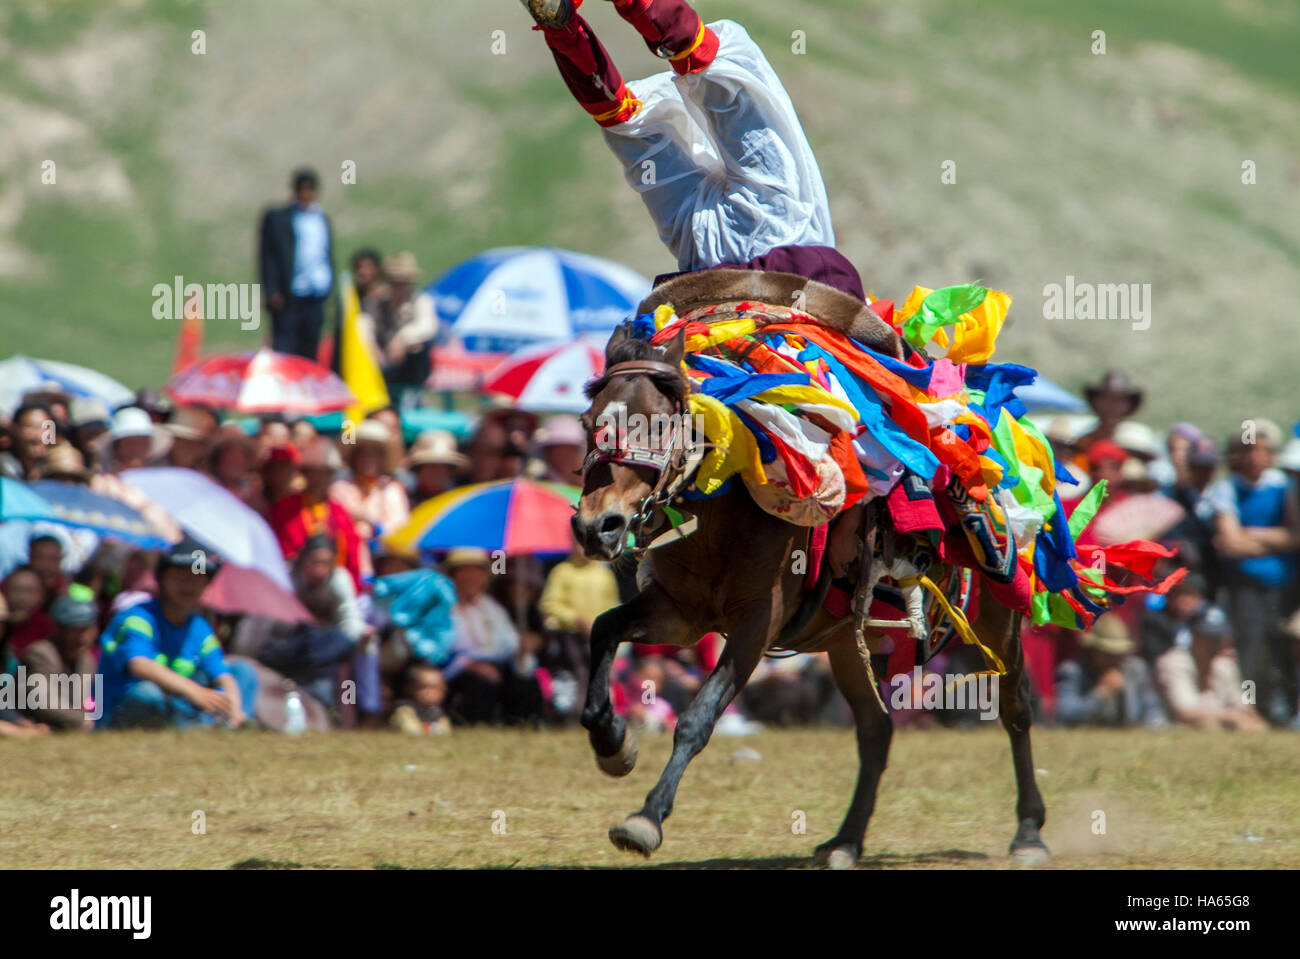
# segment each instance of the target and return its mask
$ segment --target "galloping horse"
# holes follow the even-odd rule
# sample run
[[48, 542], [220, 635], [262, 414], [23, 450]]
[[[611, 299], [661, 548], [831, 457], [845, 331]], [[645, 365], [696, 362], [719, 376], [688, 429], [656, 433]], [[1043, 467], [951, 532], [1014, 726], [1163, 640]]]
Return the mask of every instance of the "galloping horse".
[[[768, 650], [827, 651], [835, 682], [854, 714], [860, 768], [853, 799], [837, 834], [816, 849], [816, 861], [837, 868], [851, 867], [859, 858], [891, 742], [892, 722], [879, 698], [870, 664], [856, 638], [853, 619], [834, 617], [820, 606], [823, 591], [807, 590], [790, 557], [808, 546], [809, 530], [768, 514], [738, 482], [729, 492], [688, 504], [699, 524], [693, 533], [648, 552], [637, 578], [644, 586], [634, 598], [598, 617], [592, 629], [590, 678], [581, 718], [601, 770], [612, 776], [626, 776], [638, 758], [635, 734], [611, 708], [610, 675], [616, 648], [623, 641], [691, 647], [707, 632], [723, 633], [727, 640], [718, 663], [676, 725], [671, 757], [640, 810], [609, 831], [615, 846], [649, 856], [662, 843], [662, 828], [687, 765], [707, 744], [715, 724]], [[649, 420], [683, 414], [690, 383], [682, 371], [684, 336], [661, 349], [639, 339], [624, 326], [608, 341], [604, 374], [587, 386], [591, 404], [582, 419], [590, 440], [581, 499], [573, 520], [574, 534], [588, 556], [611, 561], [624, 553], [630, 532], [642, 535], [664, 526], [664, 508], [678, 501], [693, 468], [679, 432], [660, 449], [609, 448], [596, 432], [616, 412]], [[902, 356], [901, 342], [892, 328], [852, 296], [792, 274], [720, 269], [688, 274], [660, 285], [640, 307], [644, 314], [667, 302], [681, 315], [694, 306], [741, 300], [774, 304], [798, 303], [802, 311], [886, 354]], [[1046, 811], [1035, 781], [1030, 742], [1031, 716], [1020, 641], [1020, 614], [985, 597], [972, 628], [1006, 666], [1000, 681], [1000, 718], [1010, 737], [1017, 784], [1017, 830], [1009, 850], [1014, 858], [1029, 863], [1046, 863], [1049, 854], [1039, 835]], [[862, 561], [871, 561], [877, 521], [868, 508]], [[820, 570], [820, 585], [830, 581], [829, 570]]]

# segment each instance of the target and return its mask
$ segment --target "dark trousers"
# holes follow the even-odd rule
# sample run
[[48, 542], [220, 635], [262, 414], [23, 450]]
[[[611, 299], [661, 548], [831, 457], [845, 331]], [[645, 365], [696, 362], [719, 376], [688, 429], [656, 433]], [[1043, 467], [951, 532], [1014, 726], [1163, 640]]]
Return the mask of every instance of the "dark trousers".
[[327, 297], [303, 297], [287, 296], [284, 308], [272, 314], [272, 350], [288, 353], [315, 360], [324, 318], [324, 305]]
[[449, 684], [448, 714], [454, 723], [470, 725], [481, 723], [516, 725], [530, 722], [540, 722], [544, 705], [539, 685], [536, 678], [519, 676], [511, 666], [496, 664], [500, 668], [501, 682], [493, 683], [476, 674], [466, 671], [459, 674]]
[[1285, 720], [1274, 701], [1280, 697], [1285, 700], [1287, 716], [1295, 714], [1297, 699], [1296, 680], [1290, 638], [1283, 629], [1284, 616], [1288, 613], [1288, 592], [1285, 587], [1272, 587], [1238, 582], [1227, 586], [1228, 606], [1242, 678], [1255, 683], [1256, 707], [1262, 716], [1271, 723]]

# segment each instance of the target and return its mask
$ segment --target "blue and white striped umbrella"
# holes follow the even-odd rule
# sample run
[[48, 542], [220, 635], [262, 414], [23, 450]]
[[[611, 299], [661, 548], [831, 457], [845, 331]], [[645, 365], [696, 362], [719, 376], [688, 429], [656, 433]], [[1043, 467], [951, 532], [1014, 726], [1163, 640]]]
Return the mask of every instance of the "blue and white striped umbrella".
[[528, 345], [569, 342], [581, 338], [602, 345], [619, 322], [631, 316], [652, 285], [645, 277], [621, 265], [597, 257], [556, 248], [512, 247], [489, 250], [452, 268], [425, 288], [433, 297], [442, 327], [463, 341], [466, 349], [477, 352], [509, 352]]
[[96, 398], [104, 402], [110, 411], [134, 402], [134, 393], [121, 383], [96, 370], [60, 361], [29, 358], [20, 354], [0, 361], [0, 410], [9, 415], [20, 405], [23, 395], [30, 391], [50, 382], [57, 383], [63, 391], [76, 398]]

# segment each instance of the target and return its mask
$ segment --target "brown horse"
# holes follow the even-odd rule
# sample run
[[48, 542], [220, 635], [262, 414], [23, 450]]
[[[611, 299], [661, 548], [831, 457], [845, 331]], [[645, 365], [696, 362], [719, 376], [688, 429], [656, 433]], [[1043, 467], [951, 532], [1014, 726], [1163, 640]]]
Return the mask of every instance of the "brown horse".
[[[694, 532], [647, 553], [637, 577], [643, 588], [632, 600], [599, 616], [592, 629], [590, 678], [582, 718], [600, 769], [614, 777], [630, 774], [638, 757], [634, 733], [612, 709], [609, 682], [615, 650], [622, 641], [691, 647], [708, 631], [726, 635], [720, 660], [676, 725], [671, 757], [640, 810], [609, 831], [615, 846], [649, 855], [662, 843], [662, 824], [671, 812], [678, 784], [690, 760], [703, 749], [724, 709], [737, 696], [764, 654], [773, 648], [828, 652], [835, 683], [854, 714], [860, 767], [852, 802], [837, 834], [816, 849], [816, 861], [836, 867], [852, 866], [859, 858], [892, 738], [892, 721], [878, 698], [869, 658], [861, 654], [852, 619], [837, 619], [821, 608], [823, 592], [805, 589], [805, 575], [791, 559], [808, 546], [809, 531], [764, 512], [738, 483], [731, 492], [686, 504], [699, 523]], [[682, 433], [673, 433], [661, 448], [631, 449], [598, 432], [616, 411], [627, 417], [662, 418], [682, 413], [689, 383], [681, 371], [683, 337], [664, 348], [653, 347], [623, 327], [607, 343], [605, 374], [588, 386], [591, 405], [582, 418], [590, 440], [581, 500], [572, 522], [575, 535], [589, 557], [613, 560], [624, 553], [630, 532], [642, 537], [665, 528], [663, 506], [675, 503], [691, 475]], [[801, 310], [879, 350], [900, 357], [901, 345], [893, 330], [853, 297], [795, 275], [718, 270], [686, 275], [658, 287], [641, 307], [643, 313], [670, 302], [679, 314], [695, 305], [743, 300], [797, 305]], [[1009, 851], [1022, 862], [1046, 862], [1048, 853], [1038, 834], [1046, 814], [1035, 780], [1029, 732], [1031, 718], [1021, 650], [1019, 614], [986, 599], [972, 627], [1007, 667], [1000, 680], [1000, 718], [1010, 736], [1018, 791], [1016, 832]], [[863, 544], [873, 543], [878, 524], [868, 509]], [[829, 570], [821, 569], [821, 584], [829, 582]]]

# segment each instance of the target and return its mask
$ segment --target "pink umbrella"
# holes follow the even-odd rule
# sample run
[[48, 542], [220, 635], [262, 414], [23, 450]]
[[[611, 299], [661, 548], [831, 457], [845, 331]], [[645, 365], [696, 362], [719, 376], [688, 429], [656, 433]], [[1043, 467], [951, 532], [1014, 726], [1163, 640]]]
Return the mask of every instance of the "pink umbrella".
[[481, 387], [484, 392], [498, 393], [511, 397], [519, 408], [527, 411], [581, 413], [588, 405], [582, 389], [588, 381], [600, 374], [604, 366], [604, 351], [586, 342], [580, 341], [558, 346], [528, 347], [513, 354], [488, 375]]
[[498, 353], [473, 352], [465, 350], [460, 341], [456, 340], [444, 346], [434, 347], [432, 351], [432, 373], [425, 385], [430, 391], [471, 392], [478, 390], [485, 376], [497, 367], [508, 354]]
[[164, 389], [179, 404], [201, 404], [251, 413], [266, 412], [313, 414], [342, 410], [357, 403], [355, 395], [338, 376], [313, 361], [293, 355], [262, 349], [256, 352], [221, 354], [199, 361], [177, 374]]
[[225, 613], [254, 615], [282, 622], [312, 622], [314, 618], [293, 593], [257, 569], [227, 563], [221, 569], [215, 579], [203, 594], [203, 605]]

